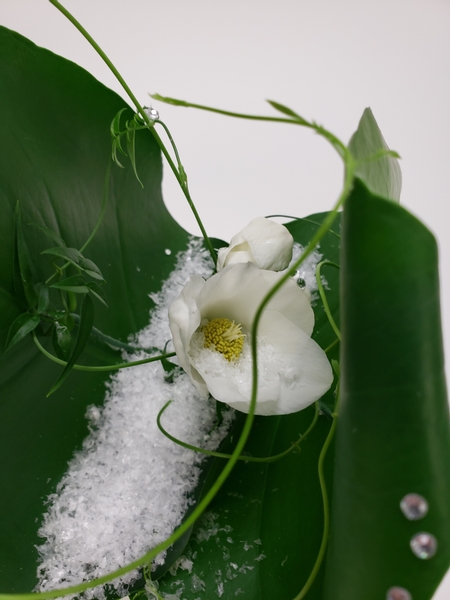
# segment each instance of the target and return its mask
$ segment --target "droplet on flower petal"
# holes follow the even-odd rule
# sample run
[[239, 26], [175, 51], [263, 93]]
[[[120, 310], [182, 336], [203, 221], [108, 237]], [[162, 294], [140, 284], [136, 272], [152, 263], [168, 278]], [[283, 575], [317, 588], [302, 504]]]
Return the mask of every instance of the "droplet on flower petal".
[[159, 112], [155, 109], [151, 107], [144, 107], [144, 109], [149, 119], [154, 121], [159, 119]]
[[387, 593], [386, 600], [412, 600], [412, 597], [410, 593], [405, 588], [399, 587], [396, 586], [389, 589]]
[[167, 248], [167, 249], [164, 250], [165, 254], [169, 256], [169, 254], [170, 256], [172, 251], [171, 250]]
[[304, 279], [302, 277], [298, 277], [297, 281], [297, 285], [302, 289], [306, 287], [306, 283]]
[[403, 513], [407, 519], [412, 520], [418, 520], [422, 518], [427, 514], [428, 510], [428, 503], [424, 497], [418, 494], [413, 493], [403, 496], [405, 497], [401, 500], [400, 507]]
[[424, 560], [432, 558], [436, 553], [438, 544], [435, 536], [429, 533], [425, 532], [421, 532], [412, 537], [410, 542], [410, 546], [413, 553], [419, 558]]

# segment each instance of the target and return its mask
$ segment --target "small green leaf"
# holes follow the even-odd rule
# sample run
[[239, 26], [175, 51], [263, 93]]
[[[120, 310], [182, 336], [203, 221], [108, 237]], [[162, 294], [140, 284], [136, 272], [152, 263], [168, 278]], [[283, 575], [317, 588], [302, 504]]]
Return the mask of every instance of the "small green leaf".
[[37, 309], [37, 313], [41, 314], [45, 312], [49, 306], [50, 302], [49, 295], [49, 286], [42, 282], [40, 282], [35, 285], [35, 289], [38, 296]]
[[30, 261], [26, 244], [23, 234], [20, 207], [17, 201], [15, 209], [15, 227], [18, 263], [21, 280], [25, 297], [29, 307], [34, 308], [37, 303], [37, 295], [34, 288]]
[[47, 397], [56, 391], [62, 384], [72, 369], [78, 358], [84, 349], [89, 339], [93, 325], [94, 319], [94, 306], [92, 300], [89, 295], [85, 295], [82, 302], [78, 333], [73, 351], [63, 372], [47, 394]]
[[89, 292], [89, 289], [85, 283], [84, 276], [77, 274], [79, 275], [74, 275], [60, 281], [50, 286], [52, 288], [59, 289], [65, 291], [76, 293], [80, 293], [85, 294]]
[[[127, 152], [131, 162], [135, 176], [138, 181], [143, 188], [143, 185], [138, 175], [137, 170], [136, 164], [135, 141], [135, 133], [136, 133], [134, 128], [127, 130], [127, 136], [126, 134], [127, 144]], [[127, 124], [128, 127], [128, 121]]]
[[121, 131], [120, 124], [122, 114], [129, 108], [125, 107], [118, 111], [113, 120], [111, 123], [110, 130], [112, 137], [115, 138], [120, 135]]
[[83, 258], [78, 266], [89, 275], [95, 279], [100, 281], [104, 281], [103, 275], [98, 267], [94, 262], [89, 259], [83, 257]]
[[52, 247], [54, 248], [49, 248], [41, 252], [41, 254], [47, 254], [55, 256], [62, 258], [76, 266], [80, 268], [80, 264], [84, 258], [82, 254], [75, 248], [59, 247]]
[[107, 299], [106, 301], [106, 296], [101, 286], [96, 282], [87, 282], [86, 286], [87, 286], [90, 292], [107, 308], [108, 308]]
[[154, 94], [150, 94], [150, 97], [154, 99], [165, 103], [177, 106], [183, 106], [188, 107], [191, 105], [187, 102], [182, 100], [175, 99], [170, 97], [165, 97], [156, 93]]
[[31, 222], [27, 224], [36, 227], [42, 231], [51, 239], [58, 244], [58, 246], [62, 247], [66, 247], [66, 245], [64, 241], [57, 233], [52, 230], [51, 230], [46, 227], [36, 223]]
[[55, 352], [59, 358], [65, 361], [68, 361], [70, 357], [72, 338], [68, 327], [57, 322], [54, 323], [53, 334], [52, 339]]
[[353, 135], [349, 143], [349, 149], [357, 161], [355, 175], [361, 179], [373, 193], [395, 201], [400, 201], [402, 178], [400, 166], [397, 159], [391, 155], [386, 155], [379, 157], [380, 151], [390, 151], [386, 143], [370, 108], [366, 108], [359, 123], [357, 131]]
[[292, 110], [284, 105], [272, 100], [266, 100], [273, 108], [282, 113], [288, 116], [305, 125], [310, 125], [309, 122]]
[[5, 352], [25, 337], [39, 325], [40, 321], [39, 316], [31, 314], [28, 312], [20, 315], [14, 320], [9, 329], [5, 345]]

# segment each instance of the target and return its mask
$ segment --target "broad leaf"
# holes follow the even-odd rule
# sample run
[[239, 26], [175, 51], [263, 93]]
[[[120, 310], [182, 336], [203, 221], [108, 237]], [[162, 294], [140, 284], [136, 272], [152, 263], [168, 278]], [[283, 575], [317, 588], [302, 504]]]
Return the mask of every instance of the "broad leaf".
[[[0, 341], [3, 348], [10, 325], [26, 308], [14, 288], [14, 216], [16, 201], [20, 200], [23, 235], [39, 281], [44, 281], [54, 272], [49, 257], [41, 254], [49, 245], [48, 233], [27, 223], [35, 223], [54, 232], [72, 248], [81, 248], [93, 230], [100, 213], [106, 172], [111, 152], [110, 124], [119, 111], [126, 106], [123, 100], [77, 66], [36, 46], [16, 33], [0, 28], [0, 117], [2, 136], [0, 147], [0, 200], [2, 211], [0, 222], [0, 294], [2, 305], [0, 320]], [[71, 373], [58, 391], [46, 399], [46, 395], [62, 370], [39, 353], [29, 335], [0, 358], [0, 474], [3, 492], [0, 497], [0, 591], [5, 592], [30, 592], [36, 584], [37, 545], [41, 542], [37, 532], [45, 508], [44, 500], [56, 487], [73, 453], [89, 431], [84, 416], [88, 404], [103, 402], [107, 374]], [[157, 291], [172, 269], [177, 252], [186, 247], [188, 236], [171, 217], [163, 204], [160, 190], [162, 171], [160, 153], [149, 132], [139, 132], [136, 136], [136, 148], [144, 190], [137, 182], [129, 161], [124, 159], [125, 169], [112, 167], [108, 203], [104, 220], [85, 253], [102, 270], [111, 307], [96, 309], [95, 327], [113, 337], [123, 341], [146, 325], [152, 304], [149, 294]], [[120, 354], [104, 343], [93, 341], [83, 355], [85, 364], [110, 364], [121, 360]], [[48, 350], [52, 351], [51, 339], [41, 338]], [[172, 250], [171, 256], [164, 253], [165, 247]]]
[[[440, 318], [437, 250], [435, 238], [417, 219], [395, 203], [373, 196], [358, 179], [343, 214], [341, 262], [341, 395], [336, 445], [336, 467], [334, 481], [332, 523], [324, 600], [344, 600], [360, 598], [375, 600], [386, 597], [387, 590], [393, 586], [405, 587], [414, 599], [429, 599], [450, 564], [450, 436]], [[408, 493], [419, 493], [429, 502], [429, 513], [419, 521], [410, 521], [400, 511], [400, 501]], [[410, 549], [410, 538], [423, 531], [433, 534], [438, 540], [437, 554], [428, 560], [418, 559]]]

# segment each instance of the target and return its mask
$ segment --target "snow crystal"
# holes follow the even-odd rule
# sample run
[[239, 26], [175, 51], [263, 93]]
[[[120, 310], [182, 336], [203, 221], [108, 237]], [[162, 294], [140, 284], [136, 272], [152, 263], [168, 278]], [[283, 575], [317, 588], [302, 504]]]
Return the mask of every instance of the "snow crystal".
[[[138, 558], [167, 538], [181, 521], [190, 504], [189, 495], [197, 484], [202, 456], [175, 444], [160, 432], [156, 424], [157, 414], [167, 401], [173, 401], [162, 417], [163, 426], [174, 436], [192, 445], [215, 449], [228, 430], [234, 411], [226, 411], [224, 421], [220, 428], [216, 426], [215, 402], [200, 399], [189, 378], [180, 371], [169, 384], [160, 362], [155, 362], [119, 371], [110, 379], [104, 407], [90, 406], [87, 411], [91, 431], [82, 448], [73, 458], [64, 477], [48, 500], [49, 507], [38, 533], [46, 541], [38, 548], [41, 562], [38, 568], [39, 592], [73, 585], [99, 577]], [[195, 274], [207, 277], [212, 274], [212, 262], [198, 241], [191, 241], [187, 251], [179, 254], [175, 269], [158, 293], [151, 296], [155, 304], [149, 324], [134, 340], [139, 347], [163, 349], [170, 336], [167, 315], [168, 308], [189, 278]], [[115, 590], [123, 596], [138, 574], [135, 570], [114, 582]], [[85, 598], [106, 598], [102, 588], [85, 591]], [[146, 353], [141, 352], [123, 357], [128, 360], [147, 357]], [[165, 553], [161, 553], [152, 564], [163, 564]], [[184, 568], [193, 568], [186, 561]]]

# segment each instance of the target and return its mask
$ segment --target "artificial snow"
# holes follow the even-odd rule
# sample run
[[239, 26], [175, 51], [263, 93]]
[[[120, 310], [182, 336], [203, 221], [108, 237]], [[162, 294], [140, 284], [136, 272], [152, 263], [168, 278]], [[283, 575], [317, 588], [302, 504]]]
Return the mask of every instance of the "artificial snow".
[[[188, 376], [181, 371], [170, 384], [160, 363], [156, 362], [118, 371], [109, 382], [104, 407], [89, 406], [86, 415], [91, 429], [81, 449], [70, 462], [66, 474], [47, 501], [49, 511], [44, 515], [39, 534], [46, 541], [38, 548], [41, 561], [38, 568], [39, 583], [35, 590], [42, 592], [91, 580], [117, 569], [138, 558], [167, 538], [180, 523], [191, 502], [189, 496], [195, 488], [200, 474], [200, 464], [204, 456], [177, 445], [165, 437], [157, 428], [156, 417], [166, 402], [172, 401], [162, 418], [162, 424], [172, 435], [192, 445], [214, 450], [227, 433], [235, 411], [225, 411], [223, 424], [217, 428], [215, 401], [200, 398]], [[211, 276], [213, 269], [212, 261], [200, 242], [192, 240], [186, 251], [178, 255], [175, 269], [158, 294], [150, 295], [155, 304], [149, 324], [134, 340], [137, 347], [163, 349], [170, 338], [167, 310], [192, 275]], [[322, 257], [316, 250], [299, 268], [296, 277], [302, 279], [312, 298], [317, 290], [315, 267]], [[126, 595], [128, 586], [136, 580], [138, 572], [134, 571], [111, 583], [119, 595]], [[102, 600], [106, 597], [102, 587], [84, 591], [84, 598]], [[143, 351], [123, 357], [131, 361], [147, 357]], [[153, 565], [163, 564], [165, 555], [164, 551], [153, 561]], [[302, 247], [295, 243], [293, 261], [301, 254]], [[180, 568], [192, 569], [192, 562], [187, 560]], [[220, 597], [224, 590], [220, 582], [216, 594]], [[195, 580], [195, 586], [202, 590], [202, 580]]]
[[[156, 416], [167, 401], [173, 401], [162, 417], [162, 425], [173, 435], [189, 444], [215, 450], [228, 430], [233, 411], [228, 411], [220, 428], [216, 427], [215, 401], [200, 398], [190, 380], [184, 373], [179, 373], [171, 384], [166, 381], [164, 371], [159, 361], [119, 371], [110, 381], [104, 407], [90, 406], [87, 411], [91, 432], [84, 442], [82, 450], [74, 456], [64, 477], [48, 500], [49, 507], [38, 533], [46, 540], [39, 548], [41, 562], [38, 568], [39, 583], [37, 590], [42, 591], [74, 585], [106, 574], [138, 558], [167, 538], [180, 523], [190, 504], [189, 495], [196, 487], [203, 455], [188, 450], [167, 439], [157, 428]], [[152, 296], [155, 305], [149, 326], [137, 336], [136, 345], [163, 349], [170, 336], [167, 315], [168, 307], [179, 294], [186, 281], [195, 274], [207, 277], [212, 273], [212, 262], [200, 243], [193, 241], [186, 252], [180, 254], [174, 271], [158, 294]], [[139, 574], [135, 571], [113, 582], [118, 594], [125, 594], [127, 587]], [[101, 588], [85, 591], [85, 597], [102, 599], [106, 596]], [[142, 352], [125, 357], [132, 361], [147, 356]], [[163, 564], [165, 553], [161, 553], [152, 564]]]

